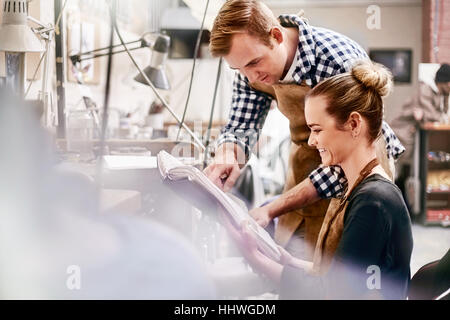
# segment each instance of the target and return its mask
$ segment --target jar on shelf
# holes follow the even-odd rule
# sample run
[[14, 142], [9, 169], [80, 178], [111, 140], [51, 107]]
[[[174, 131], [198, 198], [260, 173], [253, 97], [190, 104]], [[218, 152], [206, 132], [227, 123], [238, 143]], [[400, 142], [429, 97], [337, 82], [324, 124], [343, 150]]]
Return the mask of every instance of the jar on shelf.
[[67, 151], [71, 152], [80, 153], [80, 160], [87, 161], [93, 159], [93, 150], [94, 124], [94, 120], [89, 110], [72, 110], [67, 113], [66, 124], [66, 131]]

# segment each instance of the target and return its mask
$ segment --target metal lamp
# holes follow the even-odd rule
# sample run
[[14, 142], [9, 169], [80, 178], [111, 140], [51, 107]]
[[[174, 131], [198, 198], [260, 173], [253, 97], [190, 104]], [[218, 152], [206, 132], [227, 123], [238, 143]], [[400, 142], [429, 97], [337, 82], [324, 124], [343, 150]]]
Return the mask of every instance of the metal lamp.
[[[165, 62], [167, 58], [170, 45], [170, 38], [165, 35], [159, 35], [156, 40], [152, 48], [152, 55], [150, 65], [143, 70], [146, 75], [155, 86], [155, 87], [160, 89], [169, 90], [170, 86], [165, 70]], [[146, 81], [140, 73], [133, 79], [148, 86]]]
[[[135, 44], [137, 45], [128, 50], [135, 50], [146, 47], [150, 48], [152, 52], [151, 63], [144, 71], [147, 76], [155, 86], [156, 88], [168, 90], [170, 86], [168, 79], [165, 72], [165, 61], [166, 61], [170, 44], [170, 38], [165, 35], [158, 35], [154, 43], [146, 39], [146, 35], [150, 33], [145, 33], [140, 39], [126, 43], [126, 45]], [[69, 56], [73, 65], [85, 60], [93, 59], [99, 57], [108, 55], [106, 51], [109, 47], [105, 47]], [[140, 73], [133, 79], [146, 85], [147, 83]], [[116, 50], [121, 44], [110, 47], [113, 48], [112, 54], [123, 53], [127, 50]]]
[[5, 0], [3, 7], [3, 20], [0, 29], [0, 51], [6, 51], [6, 85], [11, 87], [16, 94], [23, 95], [24, 91], [25, 76], [26, 72], [25, 57], [25, 52], [43, 52], [45, 48], [27, 24], [28, 10], [28, 1], [24, 0], [9, 1]]

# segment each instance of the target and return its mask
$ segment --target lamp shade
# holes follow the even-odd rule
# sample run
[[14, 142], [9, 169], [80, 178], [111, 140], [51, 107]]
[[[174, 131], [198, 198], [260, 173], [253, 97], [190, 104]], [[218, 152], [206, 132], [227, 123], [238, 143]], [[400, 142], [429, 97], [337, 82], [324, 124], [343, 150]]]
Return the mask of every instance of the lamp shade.
[[[152, 50], [152, 54], [151, 61], [150, 65], [143, 70], [148, 78], [156, 88], [167, 90], [171, 88], [165, 71], [165, 61], [167, 58], [168, 53], [170, 44], [170, 38], [165, 35], [159, 35], [154, 44]], [[140, 73], [133, 79], [146, 85], [148, 85], [144, 77]]]
[[3, 7], [3, 20], [0, 29], [0, 51], [15, 52], [41, 52], [45, 50], [43, 45], [27, 24], [27, 18], [28, 14], [27, 1], [23, 0], [19, 1], [9, 1], [5, 0]]
[[[168, 80], [164, 69], [161, 69], [155, 68], [151, 66], [147, 66], [143, 71], [156, 88], [167, 90], [170, 89], [170, 85]], [[135, 76], [134, 80], [146, 85], [148, 85], [144, 77], [139, 73], [137, 76]]]

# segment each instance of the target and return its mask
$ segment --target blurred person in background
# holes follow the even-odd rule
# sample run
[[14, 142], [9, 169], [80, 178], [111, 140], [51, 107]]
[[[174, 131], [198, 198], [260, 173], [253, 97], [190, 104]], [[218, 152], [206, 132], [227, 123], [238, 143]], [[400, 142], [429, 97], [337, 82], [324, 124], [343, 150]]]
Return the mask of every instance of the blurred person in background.
[[1, 266], [0, 271], [0, 299], [210, 299], [215, 297], [215, 290], [197, 253], [187, 240], [170, 229], [153, 221], [120, 213], [116, 214], [100, 215], [97, 209], [98, 196], [95, 184], [87, 175], [54, 169], [58, 162], [52, 151], [50, 140], [39, 126], [39, 118], [19, 100], [0, 89], [1, 104], [0, 111], [0, 147], [2, 151], [0, 162], [0, 253]]
[[406, 151], [397, 164], [398, 170], [398, 175], [396, 182], [402, 191], [406, 199], [411, 201], [414, 199], [408, 199], [405, 184], [408, 178], [412, 173], [414, 149], [414, 141], [417, 128], [421, 123], [430, 122], [448, 122], [448, 111], [450, 87], [450, 64], [443, 63], [438, 69], [434, 77], [434, 82], [419, 81], [419, 90], [403, 104], [402, 109], [398, 116], [391, 121], [391, 125], [400, 140], [405, 147]]

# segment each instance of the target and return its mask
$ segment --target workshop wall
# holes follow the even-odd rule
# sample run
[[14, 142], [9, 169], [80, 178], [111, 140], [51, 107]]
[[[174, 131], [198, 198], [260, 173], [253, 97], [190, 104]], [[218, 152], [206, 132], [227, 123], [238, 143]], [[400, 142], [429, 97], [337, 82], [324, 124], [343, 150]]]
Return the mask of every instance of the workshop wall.
[[304, 3], [296, 6], [295, 1], [280, 1], [267, 1], [268, 5], [276, 14], [289, 13], [298, 13], [302, 8], [305, 12], [305, 16], [309, 21], [311, 25], [323, 27], [339, 32], [355, 40], [367, 51], [372, 48], [387, 49], [412, 49], [412, 82], [408, 84], [395, 84], [393, 93], [386, 99], [385, 117], [388, 122], [393, 118], [402, 105], [413, 93], [417, 89], [418, 65], [421, 61], [422, 49], [422, 8], [421, 1], [410, 0], [412, 1], [399, 1], [379, 5], [380, 11], [380, 29], [370, 30], [367, 25], [369, 15], [366, 11], [371, 3], [367, 1], [356, 2], [352, 5], [350, 1], [337, 3], [332, 1], [320, 1], [306, 5]]
[[[450, 63], [450, 19], [448, 19], [450, 12], [450, 1], [444, 0], [423, 0], [423, 14], [422, 18], [423, 30], [423, 62], [428, 63]], [[437, 46], [437, 52], [434, 52], [433, 46]], [[437, 35], [436, 39], [434, 39], [434, 35]]]
[[[368, 13], [366, 12], [369, 2], [336, 2], [340, 5], [333, 5], [333, 1], [323, 1], [307, 3], [292, 1], [266, 1], [276, 14], [287, 13], [296, 13], [301, 9], [305, 9], [305, 15], [312, 25], [326, 27], [344, 34], [359, 42], [367, 50], [374, 48], [403, 48], [412, 50], [412, 83], [396, 84], [393, 94], [386, 99], [386, 120], [390, 120], [417, 88], [417, 66], [422, 60], [422, 1], [410, 0], [412, 1], [397, 1], [379, 5], [381, 22], [380, 29], [369, 30], [367, 26]], [[134, 81], [135, 70], [126, 54], [114, 55], [111, 105], [112, 109], [120, 110], [121, 114], [136, 112], [138, 116], [144, 116], [155, 97], [149, 88]], [[197, 120], [208, 121], [210, 108], [212, 100], [218, 59], [198, 59], [187, 117], [187, 120]], [[192, 63], [192, 59], [174, 59], [167, 62], [168, 79], [172, 82], [172, 90], [163, 93], [177, 113], [181, 116], [187, 94]], [[232, 72], [224, 65], [224, 72], [220, 85], [214, 122], [226, 121], [231, 97], [231, 86]], [[99, 58], [97, 62], [101, 71], [99, 82], [88, 85], [94, 100], [100, 107], [103, 102], [107, 58]], [[80, 88], [76, 83], [68, 82], [66, 88], [67, 108], [76, 108], [81, 99]], [[53, 1], [32, 0], [31, 6], [38, 7], [41, 14], [39, 18], [44, 22], [53, 20]], [[108, 18], [99, 19], [101, 38], [98, 45], [107, 46], [109, 31]], [[140, 65], [144, 67], [150, 62], [150, 50], [142, 49], [133, 52]], [[122, 32], [126, 40], [134, 40], [141, 36], [140, 32], [146, 27], [138, 23], [139, 30], [124, 28]], [[36, 98], [41, 85], [39, 79], [33, 84], [29, 98]], [[165, 113], [165, 121], [174, 121], [169, 114]], [[50, 74], [53, 75], [54, 57], [51, 57], [52, 66]], [[443, 37], [442, 44], [446, 41]], [[29, 64], [29, 69], [34, 68]]]

